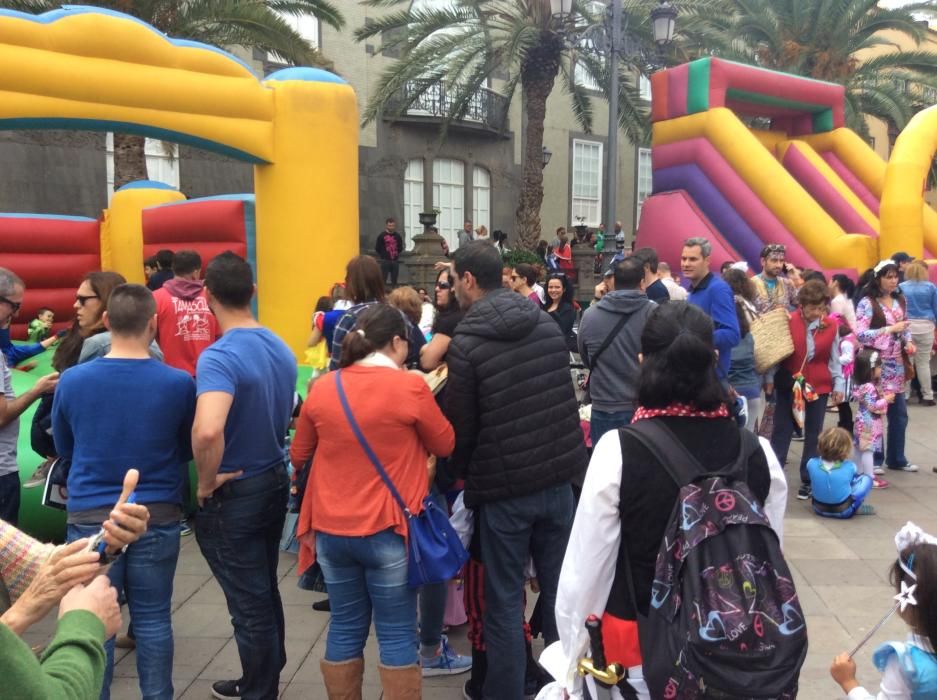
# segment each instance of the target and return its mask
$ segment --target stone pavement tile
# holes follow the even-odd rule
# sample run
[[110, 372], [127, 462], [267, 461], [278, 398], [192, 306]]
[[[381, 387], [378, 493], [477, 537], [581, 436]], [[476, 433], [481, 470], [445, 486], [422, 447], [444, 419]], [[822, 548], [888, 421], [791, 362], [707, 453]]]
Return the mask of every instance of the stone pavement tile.
[[809, 584], [813, 586], [834, 585], [846, 585], [850, 584], [872, 586], [879, 586], [886, 581], [876, 568], [872, 567], [872, 563], [859, 560], [836, 560], [830, 561], [801, 559], [796, 561], [797, 568]]
[[178, 572], [174, 578], [173, 586], [172, 607], [173, 610], [177, 609], [186, 602], [210, 581], [214, 581], [210, 574], [180, 574]]
[[303, 640], [315, 642], [322, 636], [324, 642], [324, 636], [329, 620], [329, 614], [313, 611], [310, 605], [304, 605], [284, 604], [284, 614], [286, 622], [286, 637], [290, 639]]
[[225, 603], [225, 596], [220, 586], [214, 577], [209, 577], [198, 590], [194, 592], [187, 602], [191, 604], [206, 604]]
[[[235, 641], [233, 638], [228, 640], [222, 649], [218, 652], [200, 675], [200, 679], [222, 680], [240, 677], [242, 670]], [[292, 678], [310, 651], [311, 643], [307, 641], [286, 638], [286, 644], [287, 660], [286, 665], [281, 673], [281, 679], [286, 680]]]
[[[174, 635], [174, 652], [173, 675], [174, 679], [182, 679], [188, 682], [197, 679], [209, 664], [230, 639], [226, 638], [184, 638]], [[115, 664], [114, 677], [137, 677], [136, 652], [131, 650]]]
[[176, 639], [187, 637], [215, 637], [226, 636], [230, 637], [233, 633], [227, 608], [223, 601], [215, 604], [197, 604], [188, 602], [174, 612], [173, 619], [174, 635]]
[[827, 521], [812, 514], [804, 514], [801, 518], [798, 513], [792, 513], [789, 511], [785, 519], [784, 528], [784, 534], [785, 540], [790, 537], [828, 537], [832, 535], [831, 531], [827, 526]]
[[815, 585], [813, 589], [830, 612], [837, 616], [855, 617], [864, 615], [868, 611], [880, 617], [884, 612], [893, 593], [891, 586], [881, 583], [876, 586], [852, 585]]
[[795, 584], [799, 600], [803, 611], [809, 622], [814, 617], [820, 617], [832, 615], [833, 613], [812, 587], [805, 582], [797, 583], [795, 579]]
[[784, 544], [784, 555], [797, 560], [812, 559], [835, 560], [842, 559], [858, 559], [857, 555], [837, 538], [831, 535], [824, 537], [794, 537], [785, 535]]
[[[187, 687], [180, 696], [178, 687], [176, 690], [178, 700], [212, 700], [211, 687], [214, 681], [210, 680], [197, 680]], [[122, 696], [116, 696], [112, 695], [113, 700], [130, 700], [133, 696], [128, 695]], [[282, 695], [286, 688], [286, 684], [281, 682], [278, 695]], [[321, 700], [325, 700], [324, 694]], [[318, 697], [314, 700], [320, 700]], [[140, 697], [138, 693], [136, 697]]]
[[851, 549], [860, 559], [867, 560], [875, 559], [883, 560], [896, 555], [893, 534], [890, 538], [885, 532], [881, 532], [881, 536], [875, 537], [854, 537], [851, 532], [840, 537], [840, 541]]

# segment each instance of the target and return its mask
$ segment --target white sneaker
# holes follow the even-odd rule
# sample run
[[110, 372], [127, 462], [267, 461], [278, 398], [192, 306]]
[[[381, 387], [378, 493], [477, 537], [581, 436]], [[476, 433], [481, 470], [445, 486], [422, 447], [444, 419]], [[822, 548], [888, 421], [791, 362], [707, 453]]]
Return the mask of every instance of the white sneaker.
[[899, 468], [900, 471], [909, 472], [918, 472], [919, 468], [917, 465], [909, 463], [909, 464]]
[[883, 466], [875, 466], [873, 469], [873, 474], [876, 475], [883, 475], [885, 474], [885, 470]]

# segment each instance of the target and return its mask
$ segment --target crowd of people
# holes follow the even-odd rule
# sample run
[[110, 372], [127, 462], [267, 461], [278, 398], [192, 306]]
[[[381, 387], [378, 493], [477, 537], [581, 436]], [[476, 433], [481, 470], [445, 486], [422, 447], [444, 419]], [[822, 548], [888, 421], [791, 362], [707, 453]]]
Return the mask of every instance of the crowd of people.
[[[757, 276], [739, 262], [713, 272], [709, 240], [689, 238], [678, 261], [683, 284], [651, 248], [619, 250], [587, 305], [576, 299], [567, 232], [560, 228], [541, 265], [504, 266], [504, 236], [465, 223], [457, 250], [440, 263], [432, 292], [397, 285], [402, 239], [389, 218], [374, 252], [348, 261], [345, 278], [317, 302], [309, 342], [314, 370], [304, 402], [296, 395], [296, 357], [251, 312], [254, 283], [249, 263], [229, 252], [204, 263], [195, 251], [162, 252], [147, 263], [148, 286], [129, 284], [114, 272], [89, 272], [76, 291], [74, 323], [59, 337], [45, 309], [37, 317], [30, 345], [4, 345], [0, 440], [0, 572], [13, 604], [0, 620], [6, 669], [32, 669], [34, 683], [71, 683], [81, 698], [108, 697], [120, 603], [127, 605], [142, 697], [173, 698], [172, 584], [186, 517], [227, 602], [241, 665], [241, 675], [212, 684], [214, 698], [275, 699], [286, 660], [286, 629], [276, 570], [288, 507], [294, 511], [301, 581], [319, 577], [331, 617], [321, 672], [329, 699], [362, 697], [365, 645], [374, 622], [380, 682], [388, 700], [418, 699], [426, 676], [467, 673], [462, 693], [467, 700], [582, 697], [581, 660], [597, 651], [584, 623], [591, 614], [602, 619], [605, 659], [622, 667], [611, 684], [622, 697], [685, 697], [702, 672], [726, 678], [720, 697], [748, 697], [732, 683], [777, 688], [776, 697], [795, 697], [807, 631], [781, 550], [788, 483], [785, 470], [792, 439], [803, 439], [797, 494], [823, 518], [873, 514], [867, 498], [874, 488], [887, 488], [886, 469], [918, 472], [905, 453], [908, 398], [917, 390], [923, 406], [934, 406], [930, 365], [937, 314], [937, 293], [924, 264], [899, 253], [854, 280], [791, 267], [780, 244], [764, 247]], [[691, 531], [707, 511], [711, 520], [684, 545], [710, 554], [726, 547], [753, 547], [765, 563], [736, 577], [758, 587], [761, 609], [733, 619], [734, 633], [701, 667], [684, 653], [671, 660], [658, 619], [671, 527]], [[899, 544], [895, 585], [917, 585], [919, 603], [906, 617], [917, 641], [880, 650], [885, 682], [916, 693], [932, 681], [902, 673], [910, 656], [935, 674], [937, 539], [919, 532]], [[37, 400], [33, 447], [46, 459], [45, 471], [67, 471], [68, 544], [54, 550], [18, 533], [18, 417]], [[467, 551], [459, 606], [464, 608], [472, 656], [454, 652], [444, 631], [445, 610], [453, 591], [444, 579], [412, 584], [414, 520], [428, 508], [452, 516], [453, 535]], [[9, 367], [44, 349], [55, 343], [54, 372], [17, 398]], [[792, 352], [766, 369], [758, 365], [759, 334], [768, 315], [782, 313]], [[60, 632], [38, 661], [17, 635], [61, 600]], [[0, 269], [0, 326], [7, 329], [28, 291], [14, 271]], [[737, 664], [770, 641], [777, 662], [748, 669], [737, 679], [718, 665], [734, 653]], [[861, 697], [851, 660], [837, 658], [832, 675], [852, 697]], [[718, 525], [722, 516], [763, 532], [740, 540]], [[197, 473], [195, 511], [184, 511], [190, 459]], [[695, 588], [710, 625], [728, 614]], [[571, 359], [589, 370], [586, 387], [573, 385]], [[539, 634], [547, 646], [538, 663], [530, 641]], [[828, 409], [837, 412], [839, 427], [823, 430]], [[532, 616], [526, 616], [528, 591], [539, 595]], [[128, 490], [125, 471], [132, 464], [140, 475]], [[770, 603], [784, 592], [782, 620]], [[104, 545], [87, 553], [103, 525]], [[718, 585], [701, 573], [692, 585]], [[758, 627], [771, 618], [778, 631]]]

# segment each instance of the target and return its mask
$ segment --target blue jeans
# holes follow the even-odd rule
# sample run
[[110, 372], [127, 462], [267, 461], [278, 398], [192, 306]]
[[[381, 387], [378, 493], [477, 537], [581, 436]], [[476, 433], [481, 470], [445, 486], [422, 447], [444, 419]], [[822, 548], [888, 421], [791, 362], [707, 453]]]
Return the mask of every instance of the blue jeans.
[[897, 392], [893, 403], [889, 404], [887, 411], [887, 425], [885, 439], [885, 454], [876, 453], [874, 457], [874, 463], [879, 466], [884, 462], [889, 468], [900, 469], [909, 463], [905, 454], [906, 434], [908, 419], [906, 398], [903, 392]]
[[0, 518], [15, 526], [18, 524], [18, 513], [20, 505], [21, 493], [20, 472], [16, 471], [0, 476]]
[[281, 465], [252, 477], [227, 482], [213, 494], [198, 511], [196, 517], [196, 537], [201, 550], [224, 593], [234, 629], [242, 670], [239, 684], [242, 700], [275, 700], [278, 696], [279, 676], [286, 662], [284, 613], [278, 586], [277, 569], [280, 539], [285, 519], [289, 485], [285, 466]]
[[[773, 432], [770, 441], [772, 448], [783, 468], [786, 464], [790, 445], [796, 427], [792, 412], [793, 395], [791, 385], [791, 375], [780, 369], [777, 374], [775, 387], [776, 403]], [[826, 409], [830, 394], [822, 394], [815, 401], [805, 402], [805, 410], [803, 432], [804, 442], [799, 469], [801, 484], [810, 484], [810, 479], [806, 464], [812, 458], [818, 456], [818, 439], [823, 427]], [[778, 381], [781, 377], [783, 384], [779, 386]]]
[[373, 615], [379, 646], [380, 663], [391, 668], [417, 664], [416, 589], [409, 586], [407, 581], [408, 561], [407, 550], [403, 537], [388, 529], [368, 536], [349, 537], [317, 532], [316, 537], [317, 557], [324, 575], [331, 605], [331, 617], [326, 646], [325, 659], [334, 663], [362, 657]]
[[483, 620], [488, 666], [484, 690], [486, 700], [515, 700], [524, 696], [525, 665], [526, 651], [524, 633], [521, 624], [524, 614], [522, 592], [525, 580], [524, 571], [528, 556], [532, 556], [541, 590], [544, 641], [548, 645], [558, 639], [554, 612], [559, 575], [574, 514], [574, 501], [571, 485], [565, 483], [528, 495], [484, 504], [478, 509], [476, 525], [480, 530], [482, 557], [485, 567], [484, 583], [485, 605]]
[[634, 411], [630, 410], [611, 412], [598, 411], [593, 409], [590, 420], [590, 439], [594, 448], [597, 444], [600, 438], [607, 432], [629, 425], [634, 415]]
[[[422, 586], [419, 591], [420, 642], [423, 647], [436, 649], [440, 645], [448, 591], [448, 582]], [[430, 496], [443, 513], [448, 513], [448, 505], [446, 499], [434, 485], [430, 491]]]
[[[172, 674], [174, 649], [171, 614], [171, 603], [174, 576], [180, 549], [180, 528], [178, 524], [152, 527], [111, 566], [108, 575], [115, 589], [125, 592], [137, 646], [137, 667], [141, 697], [145, 700], [173, 700]], [[114, 638], [105, 643], [107, 661], [101, 699], [108, 700], [113, 673], [114, 653]], [[101, 528], [96, 525], [82, 525], [70, 524], [67, 529], [67, 538], [69, 542], [86, 537], [93, 537]]]

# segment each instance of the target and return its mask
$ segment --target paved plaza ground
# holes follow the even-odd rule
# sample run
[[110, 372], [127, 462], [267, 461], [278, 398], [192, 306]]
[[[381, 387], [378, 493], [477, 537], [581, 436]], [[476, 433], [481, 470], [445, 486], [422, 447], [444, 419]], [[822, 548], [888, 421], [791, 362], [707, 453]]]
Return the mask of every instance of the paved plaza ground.
[[[796, 469], [787, 471], [792, 480], [786, 522], [785, 549], [808, 622], [810, 649], [801, 678], [801, 699], [817, 700], [843, 697], [827, 672], [834, 654], [852, 648], [889, 608], [892, 592], [886, 580], [895, 556], [893, 535], [909, 518], [928, 531], [937, 533], [937, 475], [931, 469], [937, 462], [937, 409], [916, 407], [912, 406], [907, 450], [909, 458], [922, 467], [918, 474], [889, 473], [892, 489], [873, 492], [870, 500], [878, 514], [841, 521], [813, 517], [806, 502], [796, 501]], [[237, 652], [223, 595], [199, 552], [194, 536], [183, 540], [173, 599], [175, 646], [174, 683], [178, 699], [203, 700], [211, 697], [210, 686], [213, 681], [239, 676]], [[326, 699], [318, 664], [324, 653], [328, 615], [311, 610], [310, 604], [322, 596], [296, 588], [295, 557], [283, 553], [280, 559], [281, 591], [286, 609], [288, 662], [281, 677], [282, 699]], [[858, 656], [861, 681], [876, 690], [878, 677], [871, 664], [871, 652], [877, 642], [905, 638], [905, 627], [896, 616]], [[120, 700], [139, 697], [134, 653], [119, 653], [111, 697]], [[461, 698], [461, 686], [466, 676], [426, 679], [423, 696], [428, 700]], [[377, 672], [377, 650], [373, 634], [366, 652], [365, 700], [377, 700], [381, 695]], [[36, 644], [45, 640], [52, 627], [51, 617], [28, 634], [29, 642]], [[463, 627], [449, 631], [452, 646], [461, 651], [468, 651]], [[792, 446], [791, 463], [799, 456], [801, 442]]]

